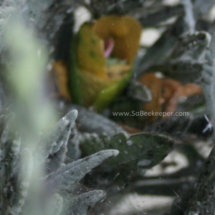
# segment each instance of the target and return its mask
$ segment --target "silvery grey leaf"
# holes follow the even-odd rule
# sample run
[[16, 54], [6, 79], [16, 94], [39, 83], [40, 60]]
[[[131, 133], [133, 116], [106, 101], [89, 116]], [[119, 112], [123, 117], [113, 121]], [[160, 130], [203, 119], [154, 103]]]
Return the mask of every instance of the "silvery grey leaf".
[[[23, 165], [22, 170], [19, 175], [19, 180], [18, 189], [14, 188], [17, 191], [13, 197], [12, 201], [11, 199], [12, 204], [11, 209], [14, 213], [15, 214], [19, 215], [25, 202], [27, 198], [28, 194], [28, 190], [30, 186], [30, 179], [32, 175], [33, 169], [33, 164], [32, 155], [30, 151], [26, 149], [22, 153], [23, 157], [25, 157], [27, 156], [29, 158], [23, 162], [22, 162], [24, 166]], [[23, 174], [23, 171], [25, 171], [25, 174]], [[26, 155], [26, 156], [24, 156], [24, 152]], [[24, 175], [24, 179], [23, 177]]]
[[46, 166], [47, 173], [50, 173], [56, 171], [62, 164], [63, 166], [66, 156], [67, 149], [66, 145], [62, 145], [58, 152], [57, 152], [53, 154], [47, 159]]
[[99, 165], [105, 160], [111, 157], [114, 157], [119, 154], [117, 150], [104, 150], [92, 155], [79, 160], [66, 165], [66, 166], [60, 168], [55, 172], [48, 175], [46, 179], [47, 183], [48, 189], [53, 190], [60, 190], [73, 189], [73, 186], [77, 183], [88, 173], [94, 168]]
[[51, 197], [51, 198], [47, 208], [48, 208], [48, 213], [46, 214], [58, 215], [62, 214], [63, 207], [64, 201], [63, 197], [60, 194], [56, 193]]
[[36, 27], [38, 31], [42, 34], [49, 43], [55, 38], [56, 34], [60, 27], [63, 23], [63, 21], [68, 14], [72, 12], [73, 12], [74, 8], [80, 4], [76, 1], [62, 1], [59, 4], [57, 0], [53, 1], [49, 0], [43, 1], [39, 1], [29, 0], [31, 1], [27, 1], [27, 4], [26, 17], [31, 20], [34, 20], [32, 24]]
[[80, 146], [79, 148], [80, 143], [78, 135], [78, 133], [77, 129], [73, 129], [73, 130], [70, 137], [68, 141], [67, 148], [67, 158], [69, 161], [70, 162], [77, 160], [81, 157], [81, 153]]
[[144, 1], [139, 0], [133, 1], [125, 1], [119, 0], [121, 1], [116, 0], [106, 1], [95, 0], [91, 0], [90, 4], [88, 6], [89, 9], [94, 15], [98, 14], [107, 15], [111, 13], [118, 14], [118, 15], [123, 14], [127, 14], [133, 10], [143, 6], [144, 2]]
[[[12, 122], [11, 118], [12, 114], [7, 115], [6, 113], [1, 113], [3, 114], [0, 120], [1, 122], [1, 134], [0, 148], [1, 150], [0, 161], [4, 167], [1, 168], [2, 178], [2, 180], [8, 180], [15, 175], [16, 175], [19, 170], [18, 166], [19, 166], [20, 153], [21, 145], [21, 138], [19, 134], [12, 132]], [[5, 163], [4, 159], [7, 159], [7, 162]]]
[[137, 81], [131, 81], [129, 85], [128, 92], [128, 96], [132, 98], [140, 101], [147, 102], [151, 101], [152, 97], [151, 92], [148, 88], [141, 83]]
[[208, 1], [200, 0], [195, 0], [194, 2], [194, 6], [195, 10], [194, 11], [196, 16], [198, 17], [200, 15], [206, 14], [212, 7], [215, 3], [214, 0], [206, 0]]
[[182, 0], [182, 3], [184, 7], [185, 13], [184, 19], [187, 27], [187, 31], [192, 33], [196, 30], [195, 29], [196, 22], [194, 17], [194, 13], [193, 9], [194, 11], [193, 5], [191, 0]]
[[[2, 111], [4, 106], [6, 106], [7, 97], [6, 94], [2, 80], [0, 80], [0, 111]], [[1, 29], [1, 24], [0, 27]], [[1, 46], [0, 49], [1, 51]]]
[[[36, 1], [36, 2], [32, 0], [28, 1], [17, 0], [5, 0], [0, 8], [0, 39], [3, 30], [7, 26], [7, 22], [10, 17], [16, 14], [20, 14], [26, 22], [29, 27], [33, 27], [41, 34], [39, 35], [49, 43], [53, 42], [57, 32], [63, 23], [63, 21], [68, 14], [72, 12], [76, 6], [81, 5], [76, 1], [69, 2], [67, 1], [62, 1], [59, 5], [58, 0], [52, 1], [48, 0], [42, 1]], [[1, 42], [0, 49], [0, 53], [5, 44], [2, 43]]]
[[106, 194], [104, 191], [100, 190], [93, 190], [95, 191], [90, 191], [79, 195], [75, 197], [71, 200], [69, 200], [68, 204], [68, 208], [65, 210], [68, 211], [64, 214], [67, 215], [72, 215], [70, 214], [79, 215], [87, 215], [87, 212], [89, 207], [92, 207], [98, 202], [105, 198]]
[[215, 198], [215, 194], [214, 190], [215, 184], [215, 175], [214, 171], [215, 167], [215, 148], [213, 148], [200, 174], [197, 182], [192, 193], [190, 198], [188, 202], [187, 209], [184, 215], [202, 214], [206, 214], [213, 215], [215, 212], [215, 202], [214, 204]]
[[19, 170], [19, 163], [21, 151], [20, 152], [21, 148], [21, 137], [17, 135], [17, 137], [12, 140], [11, 151], [12, 155], [11, 164], [11, 175], [15, 175]]
[[164, 70], [164, 74], [183, 83], [194, 82], [198, 82], [201, 78], [202, 74], [203, 66], [206, 60], [206, 52], [209, 46], [211, 39], [211, 37], [209, 33], [205, 32], [201, 32], [187, 33], [180, 37], [180, 39], [177, 46], [174, 51], [172, 56], [169, 60], [165, 66]]
[[[76, 110], [72, 110], [74, 111], [70, 111], [68, 114], [61, 118], [58, 122], [45, 137], [43, 137], [39, 144], [38, 149], [42, 151], [40, 152], [43, 153], [45, 158], [47, 158], [49, 155], [57, 153], [64, 144], [66, 147], [71, 131], [71, 130], [75, 125], [75, 121], [77, 117], [78, 114]], [[44, 148], [45, 146], [45, 150]]]
[[1, 140], [2, 144], [5, 144], [10, 138], [11, 130], [10, 132], [9, 125], [6, 125], [1, 135]]
[[[204, 65], [203, 64], [202, 74], [201, 85], [203, 89], [206, 101], [208, 112], [211, 118], [211, 122], [210, 122], [213, 127], [215, 126], [215, 110], [214, 112], [215, 104], [215, 96], [214, 98], [215, 91], [215, 87], [214, 83], [215, 79], [215, 61], [214, 63], [215, 55], [215, 39], [214, 26], [213, 29], [213, 33], [211, 42], [209, 50], [207, 50], [206, 55], [206, 61]], [[214, 132], [213, 138], [215, 137], [215, 133]]]
[[79, 116], [78, 114], [77, 121], [78, 125], [79, 123], [79, 130], [83, 132], [95, 133], [100, 134], [106, 134], [110, 136], [112, 136], [118, 133], [127, 133], [123, 128], [114, 122], [99, 114], [89, 110], [83, 107], [76, 105], [70, 105], [66, 108], [69, 110], [73, 110], [74, 109], [78, 110]]
[[[173, 206], [170, 214], [184, 215], [205, 214], [211, 214], [211, 215], [215, 213], [215, 206], [214, 202], [215, 198], [214, 193], [214, 169], [215, 161], [214, 163], [215, 152], [214, 148], [213, 148], [200, 174], [197, 182], [192, 190], [188, 191], [188, 193], [176, 202]], [[210, 46], [210, 50], [205, 50], [204, 56], [206, 60], [202, 65], [202, 72], [201, 70], [202, 75], [201, 84], [204, 90], [204, 94], [205, 94], [208, 111], [211, 117], [211, 123], [209, 120], [208, 123], [214, 126], [214, 118], [215, 120], [214, 108], [214, 66], [215, 48], [214, 43], [215, 45], [214, 34]], [[197, 54], [202, 53], [197, 50], [196, 51]], [[214, 135], [213, 138], [214, 140]]]
[[179, 40], [170, 60], [171, 63], [174, 62], [180, 61], [199, 62], [199, 63], [204, 61], [207, 48], [208, 48], [211, 41], [211, 35], [208, 33], [203, 31], [197, 32], [199, 31], [196, 31], [192, 33], [190, 32], [183, 34], [179, 39]]
[[138, 60], [137, 65], [135, 68], [135, 75], [139, 77], [143, 75], [146, 71], [152, 71], [151, 68], [162, 64], [167, 61], [173, 52], [176, 46], [178, 39], [179, 35], [181, 35], [184, 31], [184, 22], [182, 18], [179, 18], [170, 28], [166, 30], [160, 38], [148, 49], [146, 53], [142, 58]]
[[183, 83], [184, 84], [194, 82], [199, 82], [202, 76], [203, 63], [192, 63], [189, 61], [180, 61], [173, 63], [169, 64], [166, 66], [164, 74], [167, 76], [179, 81]]
[[[187, 205], [187, 203], [189, 200], [190, 196], [189, 194], [185, 194], [182, 198], [180, 197], [178, 197], [174, 200], [169, 213], [165, 213], [164, 215], [184, 215]], [[192, 189], [191, 192], [193, 191]]]
[[[13, 13], [16, 11], [16, 6], [15, 1], [9, 1], [11, 2], [7, 1], [8, 2], [10, 3], [7, 6], [6, 1], [3, 4], [2, 6], [1, 4], [0, 11], [0, 39], [2, 42], [3, 33], [7, 25], [8, 21]], [[0, 47], [0, 54], [1, 52], [5, 47], [5, 44], [1, 42]]]
[[184, 11], [184, 9], [182, 5], [177, 5], [175, 6], [167, 6], [163, 7], [157, 11], [150, 13], [149, 14], [147, 10], [146, 9], [145, 13], [140, 13], [139, 21], [140, 21], [143, 26], [143, 28], [155, 26], [165, 21], [170, 18], [175, 16], [179, 16], [183, 15]]
[[[189, 200], [186, 201], [187, 203], [185, 207], [185, 212], [182, 214], [186, 215], [203, 214], [207, 214], [211, 215], [215, 213], [215, 203], [214, 205], [215, 197], [215, 191], [214, 193], [215, 182], [214, 184], [215, 178], [214, 170], [215, 166], [215, 149], [214, 146], [203, 167], [201, 172], [198, 178], [198, 180], [193, 189], [189, 197]], [[208, 111], [210, 115], [212, 120], [211, 124], [214, 126], [214, 121], [215, 117], [214, 110], [214, 60], [215, 47], [214, 45], [215, 40], [213, 34], [212, 41], [209, 48], [212, 50], [207, 51], [206, 56], [207, 62], [203, 65], [202, 78], [201, 84], [203, 88], [205, 94]], [[214, 140], [214, 134], [213, 137]]]

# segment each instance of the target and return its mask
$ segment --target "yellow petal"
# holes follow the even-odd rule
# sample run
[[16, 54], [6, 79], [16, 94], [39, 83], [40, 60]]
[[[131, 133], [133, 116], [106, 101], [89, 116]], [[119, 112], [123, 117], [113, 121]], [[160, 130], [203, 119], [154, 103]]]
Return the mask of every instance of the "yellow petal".
[[89, 73], [88, 71], [81, 70], [81, 71], [79, 70], [78, 76], [79, 82], [79, 86], [82, 97], [82, 105], [87, 106], [88, 106], [92, 105], [98, 95], [102, 90], [112, 84], [111, 83], [110, 81], [107, 81]]
[[68, 88], [68, 69], [65, 62], [60, 60], [58, 61], [57, 61], [52, 64], [54, 73], [56, 78], [57, 87], [58, 89], [59, 95], [66, 99], [70, 101], [71, 99], [70, 94]]
[[107, 66], [107, 75], [110, 80], [118, 80], [122, 79], [125, 75], [131, 68], [131, 66], [126, 64], [126, 65], [117, 64], [115, 65], [111, 65]]
[[127, 63], [130, 64], [132, 63], [134, 59], [139, 46], [140, 39], [142, 28], [141, 24], [135, 19], [129, 16], [118, 16], [115, 15], [111, 16], [107, 16], [100, 19], [93, 25], [93, 31], [98, 35], [104, 40], [107, 40], [108, 38], [112, 38], [114, 39], [114, 43], [113, 56], [119, 59], [127, 60]]
[[93, 32], [91, 28], [91, 24], [87, 23], [86, 23], [81, 26], [81, 27], [77, 35], [76, 40], [76, 57], [78, 65], [78, 67], [82, 70], [90, 72], [90, 73], [102, 78], [106, 79], [107, 77], [106, 70], [105, 59], [103, 51], [103, 41], [94, 33]]
[[[132, 66], [134, 58], [138, 49], [141, 31], [141, 26], [138, 21], [128, 16], [110, 16], [100, 19], [93, 24], [87, 23], [82, 25], [76, 37], [75, 50], [75, 57], [73, 62], [72, 81], [75, 89], [71, 89], [73, 100], [77, 103], [86, 106], [93, 105], [96, 109], [101, 109], [113, 101], [124, 88], [130, 79]], [[111, 57], [106, 58], [105, 56], [109, 56], [109, 52], [111, 52]], [[107, 51], [106, 48], [106, 43], [107, 45]]]

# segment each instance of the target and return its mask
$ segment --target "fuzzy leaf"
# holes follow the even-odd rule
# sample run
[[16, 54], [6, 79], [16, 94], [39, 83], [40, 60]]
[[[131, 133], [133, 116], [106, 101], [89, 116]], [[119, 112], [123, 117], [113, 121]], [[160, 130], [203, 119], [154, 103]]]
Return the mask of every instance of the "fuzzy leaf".
[[215, 197], [215, 194], [213, 190], [215, 185], [215, 170], [214, 172], [215, 166], [215, 148], [213, 148], [206, 162], [197, 182], [188, 202], [187, 209], [185, 213], [184, 212], [185, 215], [202, 214], [206, 214], [213, 215], [215, 212], [215, 205], [214, 201]]
[[148, 88], [141, 83], [136, 81], [132, 81], [129, 86], [128, 91], [128, 96], [134, 99], [136, 99], [140, 101], [147, 102], [151, 101], [152, 97], [151, 92]]
[[[202, 72], [201, 86], [202, 86], [206, 100], [207, 108], [209, 114], [211, 118], [211, 124], [214, 128], [215, 124], [215, 96], [214, 98], [215, 88], [214, 82], [215, 80], [215, 72], [214, 67], [215, 69], [215, 63], [214, 59], [215, 55], [215, 40], [213, 37], [212, 44], [214, 46], [213, 50], [208, 50], [206, 54], [206, 57], [207, 61], [204, 65]], [[215, 132], [213, 136], [215, 140]]]
[[[59, 151], [62, 146], [63, 145], [67, 145], [67, 142], [71, 132], [71, 127], [72, 129], [75, 125], [75, 121], [77, 117], [77, 111], [75, 110], [71, 111], [67, 114], [67, 115], [60, 119], [56, 125], [52, 129], [41, 141], [39, 144], [39, 150], [44, 151], [42, 150], [46, 151], [44, 153], [45, 158], [46, 158], [51, 154], [53, 154]], [[45, 150], [43, 149], [45, 146]]]
[[56, 190], [60, 190], [73, 189], [80, 180], [88, 173], [94, 168], [99, 165], [105, 160], [118, 154], [118, 150], [104, 150], [106, 151], [101, 151], [96, 153], [96, 154], [90, 156], [71, 163], [63, 167], [62, 167], [55, 172], [47, 176], [47, 182], [48, 188]]
[[108, 161], [109, 164], [117, 166], [120, 165], [124, 165], [132, 167], [132, 169], [145, 168], [143, 169], [149, 168], [159, 163], [168, 154], [171, 149], [173, 144], [173, 140], [169, 137], [165, 135], [159, 134], [143, 133], [132, 135], [129, 139], [123, 134], [121, 133], [116, 135], [110, 140], [105, 136], [101, 137], [94, 134], [92, 135], [85, 136], [86, 138], [82, 137], [81, 143], [81, 147], [84, 153], [88, 155], [100, 150], [109, 149], [116, 149], [121, 153], [117, 157]]
[[173, 7], [171, 6], [166, 6], [161, 8], [161, 9], [154, 11], [153, 9], [152, 12], [145, 11], [147, 12], [146, 16], [144, 13], [143, 17], [140, 17], [139, 21], [140, 21], [142, 25], [146, 28], [147, 27], [156, 26], [157, 24], [162, 22], [170, 18], [175, 16], [179, 16], [183, 14], [184, 12], [184, 7], [183, 9], [182, 5], [177, 5]]
[[74, 129], [71, 135], [71, 136], [68, 141], [67, 150], [67, 159], [69, 159], [69, 162], [77, 160], [81, 157], [81, 151], [79, 147], [79, 139], [77, 134], [77, 130], [75, 129]]
[[65, 1], [62, 1], [59, 5], [57, 0], [51, 1], [53, 0], [37, 1], [31, 0], [27, 2], [26, 2], [28, 9], [26, 12], [26, 15], [28, 19], [30, 18], [34, 20], [34, 24], [38, 30], [39, 31], [43, 33], [43, 34], [49, 43], [50, 42], [55, 38], [56, 34], [60, 27], [63, 23], [63, 21], [68, 14], [68, 13], [72, 13], [74, 8], [78, 5], [79, 5], [77, 1], [73, 1], [73, 0], [69, 2]]
[[25, 175], [21, 170], [19, 177], [19, 186], [17, 191], [19, 192], [15, 193], [12, 194], [16, 195], [14, 197], [14, 199], [12, 199], [12, 205], [11, 209], [14, 213], [15, 214], [19, 214], [22, 210], [22, 208], [27, 199], [30, 185], [30, 179], [32, 175], [33, 169], [33, 161], [31, 152], [28, 150], [24, 150], [22, 154], [22, 156], [25, 152], [28, 158], [26, 163], [24, 163], [25, 167], [22, 168], [25, 170]]
[[166, 70], [165, 74], [184, 83], [196, 81], [200, 79], [203, 66], [205, 62], [205, 54], [211, 40], [211, 37], [209, 33], [205, 32], [201, 31], [203, 32], [197, 32], [185, 34], [181, 37], [179, 42], [170, 60], [165, 69]]
[[192, 63], [188, 61], [180, 61], [168, 65], [168, 68], [166, 68], [165, 75], [181, 82], [185, 84], [186, 83], [197, 82], [201, 77], [201, 73], [203, 68], [203, 64], [201, 63]]
[[93, 133], [94, 132], [98, 134], [106, 134], [110, 136], [112, 136], [118, 133], [127, 133], [124, 129], [117, 124], [110, 120], [99, 114], [77, 105], [72, 105], [68, 106], [69, 111], [70, 110], [74, 109], [78, 110], [79, 114], [76, 122], [80, 124], [79, 130], [85, 132]]
[[203, 61], [205, 57], [206, 50], [208, 47], [211, 40], [211, 36], [209, 33], [201, 31], [199, 32], [197, 31], [193, 33], [187, 33], [180, 37], [179, 41], [171, 58], [171, 62], [184, 61], [199, 62], [199, 63]]
[[48, 215], [49, 214], [58, 215], [62, 214], [63, 206], [64, 202], [63, 197], [59, 194], [57, 193], [52, 196], [48, 209], [49, 211]]
[[93, 190], [95, 191], [90, 191], [79, 195], [75, 197], [71, 200], [70, 200], [68, 204], [69, 206], [68, 210], [67, 208], [67, 213], [64, 214], [66, 215], [74, 214], [77, 215], [86, 215], [89, 207], [93, 207], [98, 201], [100, 201], [105, 198], [106, 195], [104, 191], [100, 190]]
[[140, 59], [139, 58], [138, 64], [135, 68], [135, 72], [138, 77], [140, 77], [147, 71], [152, 71], [151, 68], [156, 66], [161, 65], [170, 57], [174, 50], [177, 45], [178, 37], [178, 36], [182, 34], [184, 30], [183, 25], [184, 23], [181, 17], [173, 26], [163, 33], [163, 35], [149, 48], [144, 56]]
[[212, 8], [214, 4], [214, 0], [206, 0], [208, 1], [200, 0], [195, 0], [194, 2], [194, 6], [195, 10], [194, 11], [196, 15], [200, 15], [208, 13], [208, 11]]
[[63, 166], [63, 163], [66, 157], [66, 152], [67, 150], [66, 145], [62, 145], [58, 152], [52, 155], [48, 158], [47, 166], [46, 170], [47, 168], [48, 173], [49, 173], [56, 171], [62, 164]]
[[92, 13], [93, 12], [95, 14], [106, 15], [111, 13], [114, 14], [127, 14], [133, 10], [134, 10], [144, 5], [144, 1], [139, 0], [133, 1], [126, 1], [112, 0], [108, 1], [92, 0], [91, 3], [90, 8]]

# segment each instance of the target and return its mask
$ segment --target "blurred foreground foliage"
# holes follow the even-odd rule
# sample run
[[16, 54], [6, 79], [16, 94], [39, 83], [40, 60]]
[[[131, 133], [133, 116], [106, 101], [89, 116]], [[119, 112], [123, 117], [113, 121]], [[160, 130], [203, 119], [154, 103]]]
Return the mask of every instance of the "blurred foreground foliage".
[[[215, 2], [211, 0], [183, 0], [173, 5], [166, 5], [165, 1], [151, 0], [121, 0], [61, 1], [5, 0], [0, 3], [0, 78], [0, 166], [0, 212], [5, 215], [32, 214], [80, 215], [85, 214], [109, 214], [115, 203], [107, 203], [117, 195], [118, 200], [130, 193], [141, 195], [151, 194], [159, 196], [177, 197], [172, 206], [166, 214], [177, 215], [215, 214], [214, 172], [215, 164], [214, 136], [212, 130], [215, 122], [214, 77], [215, 44], [213, 20], [209, 18], [209, 13]], [[52, 62], [63, 60], [68, 68], [68, 72], [72, 73], [71, 57], [75, 39], [74, 26], [75, 22], [74, 13], [81, 6], [88, 10], [93, 20], [108, 15], [129, 15], [139, 20], [145, 31], [149, 28], [155, 28], [160, 36], [152, 46], [141, 45], [136, 58], [134, 69], [130, 82], [122, 94], [102, 112], [98, 113], [59, 97], [59, 89], [55, 89], [57, 80], [53, 73]], [[113, 112], [133, 111], [173, 111], [189, 112], [189, 116], [148, 118], [137, 116], [113, 116]], [[183, 167], [182, 160], [176, 159], [180, 154], [187, 163]], [[159, 170], [153, 175], [152, 167]], [[157, 70], [162, 77], [158, 79]], [[135, 214], [134, 210], [126, 214]], [[207, 154], [203, 153], [206, 146]], [[63, 82], [67, 83], [67, 78]]]

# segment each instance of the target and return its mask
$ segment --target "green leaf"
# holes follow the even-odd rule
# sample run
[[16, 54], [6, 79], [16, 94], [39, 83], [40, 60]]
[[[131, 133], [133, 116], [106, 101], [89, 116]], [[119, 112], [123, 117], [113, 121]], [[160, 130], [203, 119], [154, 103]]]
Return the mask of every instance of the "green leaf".
[[89, 134], [84, 137], [82, 135], [81, 145], [81, 149], [82, 147], [84, 153], [88, 155], [92, 154], [98, 151], [106, 149], [116, 149], [120, 152], [118, 156], [114, 158], [107, 162], [108, 163], [115, 166], [128, 167], [136, 170], [140, 168], [145, 169], [149, 168], [159, 163], [169, 153], [171, 149], [173, 144], [173, 140], [169, 137], [165, 135], [161, 134], [143, 133], [132, 135], [129, 139], [122, 133], [119, 134], [115, 135], [112, 139], [108, 139], [107, 136], [96, 136], [96, 134]]

